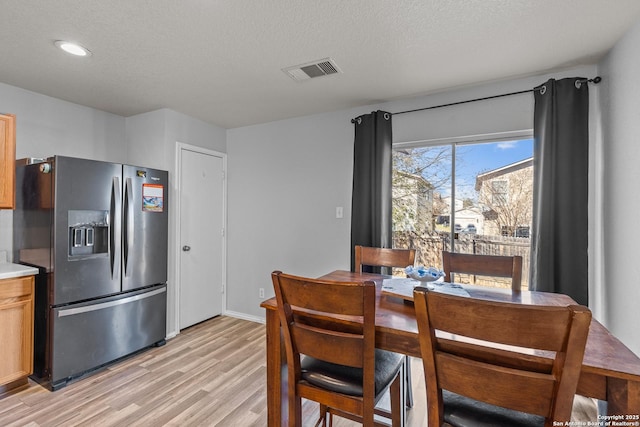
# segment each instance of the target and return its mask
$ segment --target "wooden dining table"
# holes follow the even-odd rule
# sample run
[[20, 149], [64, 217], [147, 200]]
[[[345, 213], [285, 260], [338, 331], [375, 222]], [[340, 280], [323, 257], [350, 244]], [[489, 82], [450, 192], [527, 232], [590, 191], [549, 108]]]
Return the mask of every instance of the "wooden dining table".
[[[592, 319], [585, 351], [577, 393], [585, 396], [607, 401], [607, 416], [620, 416], [622, 421], [636, 422], [640, 413], [640, 358], [635, 354], [596, 320]], [[386, 276], [368, 273], [358, 273], [337, 270], [325, 275], [319, 279], [352, 282], [369, 280], [376, 283], [376, 347], [421, 358], [414, 306], [406, 300], [385, 293], [382, 289], [382, 283]], [[276, 299], [271, 297], [260, 305], [266, 309], [266, 338], [268, 421], [269, 426], [281, 426], [287, 419], [286, 359], [282, 341]], [[515, 292], [507, 289], [470, 285], [463, 285], [470, 297], [529, 305], [543, 305], [562, 306], [577, 304], [568, 295], [530, 291]]]

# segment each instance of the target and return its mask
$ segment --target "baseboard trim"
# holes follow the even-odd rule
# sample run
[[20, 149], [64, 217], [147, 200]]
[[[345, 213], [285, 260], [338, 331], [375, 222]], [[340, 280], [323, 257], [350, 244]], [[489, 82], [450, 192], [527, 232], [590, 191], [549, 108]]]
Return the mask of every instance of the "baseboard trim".
[[265, 323], [265, 319], [260, 317], [250, 315], [243, 313], [228, 310], [224, 312], [224, 315], [227, 316], [245, 320], [263, 324]]

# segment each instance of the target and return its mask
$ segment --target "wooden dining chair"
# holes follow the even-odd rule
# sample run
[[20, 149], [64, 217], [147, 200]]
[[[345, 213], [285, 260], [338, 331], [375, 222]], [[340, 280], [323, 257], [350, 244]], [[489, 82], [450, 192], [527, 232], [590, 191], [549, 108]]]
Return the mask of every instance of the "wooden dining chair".
[[415, 249], [397, 249], [370, 247], [355, 245], [355, 262], [354, 264], [355, 272], [363, 272], [364, 266], [376, 267], [403, 268], [414, 265], [416, 252]]
[[[416, 287], [413, 292], [426, 385], [429, 427], [440, 427], [444, 421], [453, 426], [551, 426], [570, 421], [573, 400], [578, 381], [591, 318], [589, 309], [582, 306], [535, 306], [483, 300], [431, 291], [423, 287]], [[540, 352], [551, 356], [545, 358]]]
[[[354, 249], [355, 253], [355, 264], [354, 262], [355, 272], [363, 273], [365, 266], [375, 267], [402, 268], [414, 265], [416, 253], [415, 249], [399, 249], [371, 247], [356, 245]], [[406, 406], [410, 408], [413, 406], [413, 389], [411, 381], [410, 357], [406, 355], [405, 396]]]
[[451, 273], [458, 273], [497, 277], [504, 277], [511, 278], [511, 289], [517, 291], [521, 291], [522, 271], [522, 256], [506, 256], [486, 255], [455, 253], [443, 251], [442, 256], [444, 276], [444, 280], [448, 282], [452, 281]]
[[[400, 375], [404, 362], [404, 356], [375, 348], [375, 284], [371, 282], [353, 283], [317, 280], [289, 275], [276, 271], [272, 277], [285, 344], [288, 376], [289, 426], [301, 426], [301, 397], [320, 403], [321, 423], [326, 424], [327, 414], [330, 418], [335, 414], [358, 421], [367, 427], [381, 424], [374, 421], [374, 413], [390, 417], [393, 426], [399, 426], [401, 419], [401, 386]], [[382, 411], [375, 408], [377, 402], [387, 389], [390, 389], [391, 411]]]

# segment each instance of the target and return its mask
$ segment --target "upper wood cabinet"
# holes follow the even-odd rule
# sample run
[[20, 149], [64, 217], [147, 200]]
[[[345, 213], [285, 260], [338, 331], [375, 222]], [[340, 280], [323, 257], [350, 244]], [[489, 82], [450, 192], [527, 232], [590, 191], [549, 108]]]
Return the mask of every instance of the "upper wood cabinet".
[[15, 115], [5, 114], [0, 114], [0, 208], [9, 209], [13, 209], [15, 205]]

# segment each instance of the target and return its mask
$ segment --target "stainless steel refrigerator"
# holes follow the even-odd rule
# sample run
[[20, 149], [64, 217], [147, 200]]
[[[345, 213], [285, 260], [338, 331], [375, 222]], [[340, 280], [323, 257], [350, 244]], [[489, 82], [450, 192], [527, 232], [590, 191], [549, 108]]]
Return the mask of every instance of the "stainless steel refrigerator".
[[34, 342], [34, 376], [43, 382], [49, 382], [52, 391], [62, 387], [70, 380], [82, 376], [115, 360], [150, 346], [164, 344], [166, 332], [166, 301], [168, 218], [168, 172], [148, 168], [60, 156], [45, 159], [18, 160], [16, 170], [16, 208], [14, 212], [14, 261], [37, 267]]

